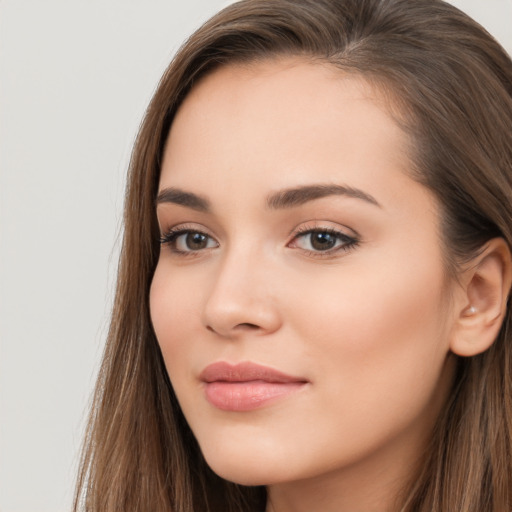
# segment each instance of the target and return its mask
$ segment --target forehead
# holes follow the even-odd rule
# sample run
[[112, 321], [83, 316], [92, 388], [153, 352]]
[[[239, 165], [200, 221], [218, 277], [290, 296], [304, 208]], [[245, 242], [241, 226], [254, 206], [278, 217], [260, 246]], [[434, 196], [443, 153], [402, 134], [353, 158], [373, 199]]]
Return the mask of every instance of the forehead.
[[[407, 176], [411, 165], [409, 154], [410, 141], [391, 116], [386, 96], [358, 75], [342, 71], [329, 64], [295, 59], [270, 60], [243, 65], [225, 66], [204, 77], [191, 91], [177, 112], [166, 144], [160, 186], [192, 187], [199, 192], [216, 193], [219, 185], [243, 195], [251, 191], [264, 191], [308, 184], [312, 181], [327, 183], [341, 183], [366, 190], [372, 195], [384, 188], [392, 201], [394, 195], [414, 182]], [[391, 178], [397, 185], [394, 190], [388, 186]]]
[[[322, 128], [321, 135], [325, 136], [330, 129], [333, 136], [342, 129], [341, 116], [345, 118], [345, 124], [352, 122], [351, 129], [385, 126], [387, 132], [403, 142], [405, 137], [393, 121], [391, 113], [396, 114], [397, 109], [391, 104], [389, 91], [373, 86], [358, 73], [349, 73], [323, 61], [281, 57], [270, 60], [224, 66], [203, 77], [191, 90], [178, 110], [173, 123], [170, 135], [174, 138], [174, 133], [182, 128], [184, 117], [187, 125], [197, 124], [193, 127], [197, 136], [207, 134], [209, 126], [215, 125], [233, 129], [232, 121], [239, 129], [252, 125], [256, 128], [262, 123], [268, 122], [265, 132], [273, 137], [276, 133], [293, 136], [302, 136], [302, 142], [314, 137], [315, 128]], [[356, 124], [350, 116], [355, 113], [359, 119]], [[197, 132], [198, 124], [202, 124], [204, 130]], [[246, 135], [246, 130], [239, 135]], [[369, 136], [372, 130], [367, 130]]]

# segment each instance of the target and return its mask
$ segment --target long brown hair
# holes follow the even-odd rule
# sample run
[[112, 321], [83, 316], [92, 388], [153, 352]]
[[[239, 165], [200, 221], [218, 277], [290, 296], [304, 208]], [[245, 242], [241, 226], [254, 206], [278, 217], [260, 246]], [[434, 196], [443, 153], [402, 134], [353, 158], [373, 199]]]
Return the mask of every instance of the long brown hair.
[[[512, 247], [512, 62], [505, 52], [483, 28], [455, 8], [439, 0], [244, 0], [223, 10], [204, 25], [184, 44], [163, 76], [144, 118], [131, 160], [125, 204], [124, 235], [113, 314], [84, 447], [74, 509], [91, 512], [136, 511], [144, 512], [261, 511], [265, 509], [265, 489], [239, 486], [220, 479], [208, 468], [176, 401], [150, 321], [148, 301], [150, 285], [159, 254], [159, 234], [154, 211], [163, 147], [177, 107], [199, 79], [219, 66], [289, 55], [326, 62], [374, 83], [390, 97], [397, 113], [396, 118], [413, 142], [411, 174], [433, 192], [441, 204], [447, 268], [455, 275], [461, 262], [468, 259], [489, 239], [500, 235]], [[508, 311], [498, 338], [489, 350], [473, 358], [460, 358], [454, 388], [433, 433], [431, 444], [421, 463], [421, 470], [404, 488], [397, 510], [412, 512], [503, 512], [512, 510], [512, 358], [511, 315]]]

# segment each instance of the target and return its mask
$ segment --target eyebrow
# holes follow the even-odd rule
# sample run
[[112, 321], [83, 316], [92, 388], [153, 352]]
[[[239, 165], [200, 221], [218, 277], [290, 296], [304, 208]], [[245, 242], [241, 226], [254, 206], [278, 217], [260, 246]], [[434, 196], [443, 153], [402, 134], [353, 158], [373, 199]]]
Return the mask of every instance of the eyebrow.
[[[267, 198], [267, 206], [271, 209], [283, 209], [296, 207], [311, 201], [329, 196], [336, 195], [359, 199], [376, 206], [381, 207], [377, 200], [369, 194], [359, 189], [352, 187], [333, 184], [316, 184], [296, 187], [279, 191], [272, 194]], [[171, 203], [187, 207], [198, 211], [207, 213], [211, 211], [211, 204], [208, 199], [200, 195], [182, 190], [178, 188], [170, 187], [160, 191], [156, 200], [157, 204]]]
[[382, 207], [375, 198], [369, 194], [359, 189], [351, 187], [334, 184], [319, 184], [317, 185], [307, 185], [280, 191], [273, 194], [267, 199], [267, 205], [272, 209], [280, 209], [289, 208], [301, 205], [313, 200], [334, 195], [339, 195], [359, 199], [379, 207]]
[[212, 209], [209, 200], [199, 195], [181, 190], [181, 189], [170, 187], [171, 188], [166, 188], [160, 191], [156, 199], [156, 204], [171, 203], [183, 206], [202, 212], [208, 212]]

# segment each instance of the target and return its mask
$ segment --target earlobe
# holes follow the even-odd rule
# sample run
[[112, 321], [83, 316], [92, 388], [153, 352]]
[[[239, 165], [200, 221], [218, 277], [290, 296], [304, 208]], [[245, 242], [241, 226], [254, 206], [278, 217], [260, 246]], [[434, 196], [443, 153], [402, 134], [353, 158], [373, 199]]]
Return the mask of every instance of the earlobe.
[[496, 238], [489, 241], [482, 250], [468, 266], [461, 277], [463, 291], [457, 303], [455, 312], [457, 316], [456, 321], [450, 342], [450, 349], [457, 355], [467, 357], [473, 356], [483, 352], [491, 346], [497, 337], [506, 313], [507, 301], [512, 281], [512, 264], [510, 251], [506, 242], [501, 238]]

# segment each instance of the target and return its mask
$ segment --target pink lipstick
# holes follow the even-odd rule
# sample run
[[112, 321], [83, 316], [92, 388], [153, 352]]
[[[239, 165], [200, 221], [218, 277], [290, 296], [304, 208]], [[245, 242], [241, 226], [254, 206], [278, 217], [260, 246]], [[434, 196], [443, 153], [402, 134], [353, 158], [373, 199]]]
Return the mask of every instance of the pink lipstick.
[[241, 412], [254, 410], [297, 391], [307, 384], [307, 380], [302, 378], [288, 375], [271, 368], [248, 362], [232, 365], [226, 362], [217, 362], [206, 367], [200, 374], [200, 380], [204, 382], [206, 399], [214, 406], [225, 411]]

